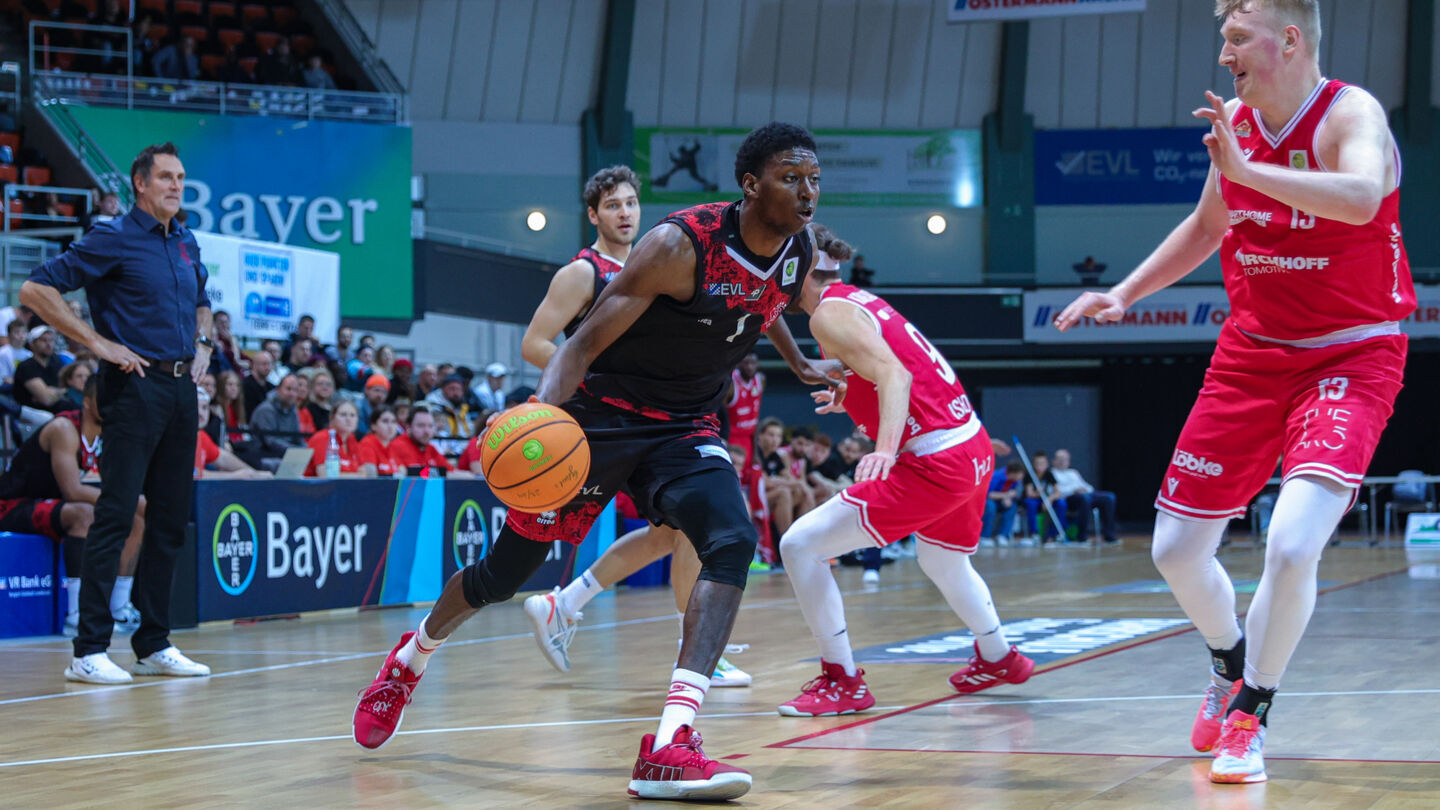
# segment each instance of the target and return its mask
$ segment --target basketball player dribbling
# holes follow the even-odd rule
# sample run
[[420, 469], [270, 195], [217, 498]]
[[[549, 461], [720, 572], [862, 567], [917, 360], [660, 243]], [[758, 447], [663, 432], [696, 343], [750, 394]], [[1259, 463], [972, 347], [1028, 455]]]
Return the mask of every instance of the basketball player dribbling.
[[[602, 169], [588, 180], [582, 195], [589, 221], [597, 228], [597, 241], [581, 250], [572, 262], [556, 270], [545, 296], [532, 317], [521, 344], [524, 359], [543, 370], [558, 349], [555, 341], [560, 332], [572, 337], [605, 286], [622, 269], [638, 234], [641, 211], [638, 195], [639, 181], [631, 167], [619, 165]], [[661, 524], [638, 529], [616, 540], [595, 563], [563, 588], [526, 598], [523, 606], [545, 659], [560, 672], [571, 671], [570, 648], [584, 605], [612, 585], [666, 555], [671, 555], [671, 580], [681, 624], [690, 593], [701, 566], [691, 543], [679, 530]], [[712, 686], [748, 686], [752, 678], [722, 656], [712, 677]]]
[[[1158, 498], [1152, 558], [1210, 649], [1212, 676], [1191, 731], [1196, 750], [1215, 751], [1209, 778], [1222, 784], [1265, 781], [1263, 747], [1274, 694], [1314, 609], [1319, 558], [1343, 514], [1351, 507], [1400, 389], [1408, 344], [1397, 323], [1415, 309], [1415, 296], [1398, 218], [1400, 159], [1382, 106], [1364, 89], [1322, 77], [1319, 66], [1320, 12], [1317, 0], [1218, 0], [1216, 10], [1224, 42], [1218, 61], [1232, 73], [1237, 98], [1227, 103], [1207, 92], [1208, 105], [1194, 113], [1213, 125], [1204, 139], [1213, 167], [1196, 210], [1126, 279], [1106, 293], [1085, 292], [1056, 317], [1056, 327], [1067, 330], [1085, 317], [1115, 322], [1138, 300], [1183, 278], [1219, 248], [1230, 309], [1200, 394], [1180, 436]], [[1242, 632], [1236, 618], [1233, 584], [1214, 556], [1228, 519], [1239, 517], [1273, 471], [1277, 457], [1282, 459], [1282, 484], [1269, 529], [1264, 569]]]
[[781, 538], [781, 550], [803, 614], [821, 651], [821, 674], [807, 683], [798, 697], [778, 707], [781, 715], [802, 717], [851, 713], [871, 708], [876, 701], [855, 664], [846, 627], [841, 593], [830, 570], [830, 559], [866, 547], [882, 547], [914, 533], [920, 566], [975, 637], [975, 656], [949, 679], [954, 689], [967, 694], [1005, 683], [1024, 683], [1035, 664], [1007, 642], [986, 584], [969, 562], [978, 545], [994, 459], [991, 442], [950, 364], [908, 320], [874, 294], [840, 282], [839, 265], [830, 255], [829, 231], [816, 227], [823, 235], [819, 262], [802, 287], [797, 303], [810, 317], [810, 328], [826, 357], [845, 364], [849, 391], [841, 400], [831, 391], [815, 393], [820, 413], [847, 412], [861, 430], [875, 441], [875, 450], [858, 460], [854, 484], [798, 519]]
[[730, 372], [764, 332], [807, 384], [840, 382], [838, 368], [803, 358], [780, 317], [814, 265], [815, 247], [808, 230], [818, 199], [820, 170], [812, 137], [801, 127], [772, 122], [751, 132], [736, 154], [735, 175], [744, 195], [739, 202], [702, 205], [673, 214], [643, 238], [572, 337], [549, 360], [535, 395], [540, 402], [559, 403], [582, 425], [590, 444], [592, 464], [580, 495], [558, 511], [536, 515], [511, 511], [489, 554], [452, 577], [419, 629], [403, 636], [357, 704], [354, 722], [355, 741], [369, 749], [382, 745], [394, 732], [432, 653], [468, 618], [486, 605], [507, 601], [542, 564], [554, 540], [579, 543], [607, 501], [624, 485], [648, 519], [680, 529], [694, 542], [702, 567], [686, 611], [684, 637], [656, 733], [643, 737], [628, 789], [639, 798], [718, 800], [742, 796], [752, 785], [748, 771], [706, 757], [693, 723], [736, 618], [757, 538], [729, 453], [719, 438], [716, 414]]

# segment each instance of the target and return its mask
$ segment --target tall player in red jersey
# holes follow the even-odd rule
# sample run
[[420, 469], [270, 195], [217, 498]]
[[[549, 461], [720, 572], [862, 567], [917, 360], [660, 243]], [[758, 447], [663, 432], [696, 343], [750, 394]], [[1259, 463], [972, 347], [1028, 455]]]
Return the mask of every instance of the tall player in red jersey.
[[[543, 371], [559, 347], [554, 341], [562, 331], [571, 337], [607, 284], [622, 269], [637, 235], [641, 213], [638, 195], [639, 179], [629, 166], [619, 165], [600, 170], [588, 180], [582, 195], [590, 223], [597, 228], [597, 240], [555, 273], [546, 295], [535, 311], [522, 342], [523, 357]], [[691, 544], [681, 531], [662, 524], [649, 526], [626, 534], [612, 543], [595, 563], [565, 586], [547, 594], [537, 594], [526, 599], [523, 606], [542, 654], [560, 672], [571, 671], [570, 649], [584, 605], [607, 588], [668, 554], [671, 558], [671, 581], [681, 621], [701, 564]], [[749, 686], [750, 676], [721, 657], [712, 678], [712, 686]]]
[[[841, 401], [830, 391], [816, 393], [820, 413], [846, 411], [876, 446], [856, 464], [855, 484], [798, 519], [781, 538], [781, 552], [803, 613], [821, 651], [821, 674], [806, 684], [799, 696], [779, 707], [780, 714], [790, 716], [846, 714], [871, 708], [875, 701], [853, 659], [840, 591], [830, 571], [830, 559], [860, 548], [885, 546], [914, 533], [919, 564], [975, 636], [975, 654], [968, 665], [949, 678], [955, 689], [966, 694], [1004, 683], [1024, 683], [1035, 664], [1007, 643], [987, 585], [969, 561], [977, 547], [994, 460], [990, 439], [949, 363], [909, 321], [876, 295], [840, 282], [839, 264], [824, 253], [800, 293], [799, 306], [810, 315], [810, 328], [826, 357], [839, 360], [847, 369], [849, 391]], [[823, 251], [829, 232], [818, 228]]]
[[391, 737], [432, 653], [463, 622], [484, 606], [508, 600], [541, 566], [554, 540], [580, 542], [605, 504], [624, 486], [647, 519], [683, 530], [695, 545], [702, 567], [687, 609], [682, 643], [656, 734], [643, 737], [628, 791], [641, 798], [712, 800], [735, 798], [750, 790], [750, 773], [706, 757], [692, 724], [735, 621], [757, 536], [715, 418], [731, 370], [765, 333], [802, 380], [826, 385], [831, 367], [804, 359], [780, 318], [814, 264], [814, 240], [806, 230], [819, 196], [819, 169], [813, 138], [803, 128], [773, 122], [750, 133], [736, 154], [735, 175], [744, 195], [739, 202], [702, 205], [673, 214], [643, 238], [572, 337], [550, 358], [537, 389], [538, 401], [561, 404], [584, 428], [593, 455], [589, 477], [575, 500], [555, 512], [533, 515], [511, 511], [489, 554], [452, 577], [419, 629], [404, 635], [362, 695], [354, 716], [355, 740], [365, 747], [376, 748]]
[[730, 429], [729, 441], [747, 447], [747, 462], [753, 456], [755, 435], [760, 415], [760, 408], [765, 386], [765, 376], [759, 369], [758, 354], [752, 353], [745, 357], [732, 373], [730, 395], [726, 406]]
[[[1400, 160], [1381, 105], [1366, 90], [1322, 77], [1317, 59], [1321, 15], [1316, 0], [1221, 0], [1216, 7], [1224, 40], [1219, 62], [1231, 71], [1238, 98], [1227, 103], [1207, 92], [1209, 106], [1195, 112], [1213, 125], [1204, 139], [1213, 167], [1198, 207], [1131, 275], [1107, 293], [1084, 293], [1055, 320], [1063, 331], [1083, 317], [1116, 321], [1132, 303], [1179, 280], [1219, 248], [1231, 313], [1159, 491], [1153, 560], [1209, 647], [1214, 672], [1191, 733], [1196, 750], [1216, 750], [1210, 776], [1213, 782], [1265, 781], [1263, 750], [1268, 708], [1314, 608], [1319, 557], [1343, 514], [1352, 504], [1401, 386], [1408, 341], [1397, 326], [1416, 306], [1398, 215]], [[1265, 566], [1242, 633], [1236, 618], [1233, 584], [1214, 556], [1227, 520], [1240, 516], [1274, 469], [1281, 457], [1283, 481], [1270, 525]]]

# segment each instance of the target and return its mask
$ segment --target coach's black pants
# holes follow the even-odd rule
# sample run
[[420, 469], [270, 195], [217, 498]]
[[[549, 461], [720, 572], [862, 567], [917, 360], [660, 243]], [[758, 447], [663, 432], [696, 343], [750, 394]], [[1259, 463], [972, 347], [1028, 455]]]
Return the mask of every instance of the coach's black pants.
[[181, 547], [191, 510], [193, 470], [198, 423], [195, 385], [188, 376], [177, 378], [156, 373], [153, 368], [143, 378], [102, 362], [99, 373], [97, 400], [104, 431], [100, 460], [101, 490], [86, 544], [80, 596], [80, 618], [73, 654], [78, 657], [107, 650], [114, 627], [109, 605], [121, 551], [132, 527], [140, 494], [147, 500], [144, 543], [139, 555], [131, 601], [143, 618], [131, 641], [136, 657], [144, 657], [169, 646], [170, 597], [176, 557]]

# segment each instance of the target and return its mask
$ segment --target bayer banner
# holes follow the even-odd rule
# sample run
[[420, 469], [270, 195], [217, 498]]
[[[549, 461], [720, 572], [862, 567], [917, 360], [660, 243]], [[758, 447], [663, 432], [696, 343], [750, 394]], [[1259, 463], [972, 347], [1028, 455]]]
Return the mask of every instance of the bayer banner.
[[315, 335], [334, 335], [340, 324], [340, 258], [336, 253], [195, 231], [195, 235], [209, 276], [206, 288], [213, 309], [229, 312], [234, 335], [244, 338], [286, 338], [293, 332], [300, 317], [308, 314], [315, 318]]
[[1081, 288], [1046, 289], [1024, 293], [1024, 341], [1032, 343], [1071, 344], [1142, 342], [1215, 342], [1229, 314], [1228, 299], [1222, 286], [1169, 288], [1143, 299], [1130, 308], [1120, 322], [1102, 323], [1086, 318], [1067, 332], [1061, 332], [1053, 327], [1054, 318], [1085, 289]]
[[1146, 7], [1145, 0], [950, 0], [948, 22], [955, 23], [990, 21], [1020, 20], [1032, 18], [1127, 12], [1143, 12]]

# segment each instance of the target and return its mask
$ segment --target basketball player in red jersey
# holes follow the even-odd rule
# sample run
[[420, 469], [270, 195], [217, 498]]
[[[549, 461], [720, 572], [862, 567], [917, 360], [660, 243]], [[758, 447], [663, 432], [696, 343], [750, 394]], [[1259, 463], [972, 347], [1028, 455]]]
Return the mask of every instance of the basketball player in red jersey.
[[[640, 207], [638, 196], [639, 179], [629, 166], [619, 165], [600, 170], [588, 180], [582, 195], [589, 220], [597, 229], [597, 240], [555, 273], [546, 295], [535, 312], [522, 341], [523, 358], [543, 370], [558, 349], [555, 339], [562, 332], [571, 337], [606, 284], [622, 269], [639, 231]], [[700, 562], [689, 540], [679, 530], [660, 524], [633, 531], [616, 540], [594, 564], [563, 588], [526, 598], [524, 608], [542, 654], [555, 669], [568, 673], [572, 667], [569, 651], [584, 605], [612, 585], [657, 560], [671, 555], [671, 581], [682, 625], [691, 586], [700, 572]], [[712, 675], [712, 686], [749, 686], [751, 677], [722, 657]]]
[[[1267, 714], [1279, 682], [1314, 609], [1319, 557], [1343, 514], [1351, 507], [1401, 385], [1408, 342], [1397, 326], [1416, 306], [1398, 215], [1401, 162], [1382, 107], [1367, 91], [1322, 77], [1317, 59], [1321, 16], [1316, 0], [1222, 0], [1215, 6], [1224, 42], [1218, 61], [1232, 73], [1238, 98], [1227, 103], [1207, 92], [1208, 105], [1194, 113], [1213, 125], [1204, 139], [1213, 167], [1198, 207], [1130, 276], [1106, 293], [1083, 293], [1056, 318], [1056, 327], [1067, 330], [1083, 317], [1114, 322], [1134, 302], [1182, 278], [1219, 248], [1232, 313], [1222, 332], [1201, 392], [1180, 437], [1158, 497], [1153, 558], [1178, 600], [1209, 646], [1214, 671], [1191, 733], [1196, 750], [1216, 750], [1210, 776], [1216, 783], [1265, 781], [1263, 753]], [[1265, 566], [1242, 633], [1236, 618], [1233, 585], [1214, 555], [1228, 519], [1240, 517], [1273, 470], [1281, 457], [1283, 481], [1270, 526]]]
[[747, 463], [754, 450], [754, 439], [760, 416], [760, 406], [765, 386], [765, 376], [759, 369], [758, 354], [752, 353], [745, 357], [732, 373], [730, 398], [726, 405], [730, 428], [729, 441], [747, 447]]
[[831, 391], [815, 393], [821, 413], [846, 411], [864, 433], [875, 441], [875, 450], [859, 460], [853, 485], [798, 519], [781, 538], [781, 551], [801, 609], [821, 651], [821, 674], [806, 684], [800, 696], [778, 707], [783, 716], [814, 716], [851, 713], [871, 708], [875, 701], [854, 661], [845, 622], [843, 602], [828, 561], [850, 551], [889, 544], [914, 533], [919, 564], [975, 636], [975, 654], [968, 665], [949, 678], [955, 689], [966, 694], [1004, 683], [1024, 683], [1035, 663], [1006, 642], [988, 587], [969, 561], [977, 547], [994, 459], [991, 442], [951, 366], [912, 324], [879, 297], [840, 281], [839, 264], [822, 252], [797, 301], [810, 316], [810, 328], [826, 357], [839, 360], [847, 369], [848, 393], [839, 401]]
[[683, 642], [656, 733], [642, 738], [628, 792], [642, 798], [716, 800], [740, 797], [752, 786], [749, 772], [706, 757], [692, 724], [734, 623], [757, 537], [715, 417], [730, 372], [764, 332], [799, 376], [810, 385], [840, 382], [838, 369], [803, 358], [780, 317], [814, 265], [815, 246], [806, 228], [818, 202], [820, 170], [812, 136], [801, 127], [772, 122], [750, 133], [736, 154], [735, 175], [744, 195], [740, 202], [705, 204], [673, 214], [646, 235], [594, 304], [591, 313], [548, 362], [535, 395], [540, 402], [559, 403], [584, 427], [593, 456], [589, 475], [576, 499], [555, 512], [533, 515], [511, 511], [489, 554], [453, 576], [419, 629], [403, 636], [359, 701], [354, 718], [355, 740], [366, 748], [378, 747], [392, 736], [432, 653], [463, 622], [484, 606], [508, 600], [541, 565], [555, 540], [579, 543], [607, 501], [624, 485], [646, 518], [683, 530], [695, 545], [702, 567], [687, 609]]

